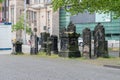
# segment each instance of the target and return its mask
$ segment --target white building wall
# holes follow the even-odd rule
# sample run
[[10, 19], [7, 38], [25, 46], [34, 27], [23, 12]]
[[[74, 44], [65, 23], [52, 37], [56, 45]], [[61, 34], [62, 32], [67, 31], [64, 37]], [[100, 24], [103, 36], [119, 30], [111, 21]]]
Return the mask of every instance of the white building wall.
[[[40, 0], [41, 1], [39, 5], [39, 3], [34, 4], [36, 3], [34, 1], [36, 0], [29, 0], [31, 1], [30, 4], [27, 4], [27, 11], [32, 11], [37, 13], [36, 16], [37, 20], [37, 24], [35, 27], [34, 22], [35, 21], [31, 21], [27, 22], [29, 23], [32, 30], [33, 32], [33, 28], [36, 27], [37, 29], [37, 35], [40, 36], [40, 33], [43, 32], [48, 32], [52, 35], [59, 35], [59, 11], [55, 12], [53, 12], [53, 10], [50, 4], [48, 5], [47, 3], [47, 5]], [[14, 6], [14, 22], [15, 24], [17, 20], [20, 15], [20, 10], [24, 10], [24, 0], [10, 0], [10, 4], [9, 11], [10, 9], [11, 10], [11, 6]], [[11, 21], [11, 11], [10, 11], [9, 16], [10, 16], [9, 21]], [[44, 30], [44, 26], [46, 26], [46, 30]], [[48, 11], [49, 13], [49, 18], [48, 16]], [[48, 30], [49, 27], [49, 32]], [[49, 19], [49, 22], [48, 20]]]
[[[46, 25], [47, 26], [46, 22], [47, 24], [46, 20], [47, 16], [46, 18], [47, 13], [46, 15], [46, 9], [42, 9], [44, 10], [40, 10], [40, 25], [41, 29], [40, 27], [41, 31], [41, 32], [45, 32], [47, 30], [44, 29]], [[46, 26], [46, 28], [47, 28], [47, 27]]]
[[59, 38], [59, 10], [55, 12], [53, 12], [52, 17], [52, 23], [51, 21], [52, 25], [52, 33], [53, 35], [57, 35]]

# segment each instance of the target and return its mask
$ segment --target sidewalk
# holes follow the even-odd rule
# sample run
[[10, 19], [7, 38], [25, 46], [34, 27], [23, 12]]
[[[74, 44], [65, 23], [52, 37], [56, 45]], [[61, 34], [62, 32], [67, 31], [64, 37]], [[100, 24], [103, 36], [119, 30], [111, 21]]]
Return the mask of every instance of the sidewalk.
[[12, 52], [12, 50], [0, 50], [0, 54], [11, 54]]
[[[22, 52], [25, 54], [30, 54], [30, 45], [22, 45]], [[11, 54], [12, 52], [12, 50], [0, 50], [0, 54]], [[40, 48], [40, 44], [38, 47], [38, 51]]]
[[[30, 45], [22, 45], [22, 52], [25, 54], [30, 54]], [[11, 54], [12, 52], [12, 50], [0, 50], [0, 54]]]

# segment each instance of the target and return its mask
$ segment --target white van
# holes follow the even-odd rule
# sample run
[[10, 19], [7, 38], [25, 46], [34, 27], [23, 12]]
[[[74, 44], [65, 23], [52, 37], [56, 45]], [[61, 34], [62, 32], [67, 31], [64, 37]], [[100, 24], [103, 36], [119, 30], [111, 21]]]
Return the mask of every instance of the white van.
[[0, 23], [0, 51], [3, 50], [1, 51], [6, 50], [12, 50], [12, 43], [11, 38], [12, 40], [11, 35], [12, 37], [11, 28], [11, 23]]

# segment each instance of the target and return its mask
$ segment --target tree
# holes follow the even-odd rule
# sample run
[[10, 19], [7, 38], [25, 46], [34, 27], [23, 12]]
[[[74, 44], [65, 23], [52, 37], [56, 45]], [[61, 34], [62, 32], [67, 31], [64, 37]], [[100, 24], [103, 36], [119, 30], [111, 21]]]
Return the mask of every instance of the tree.
[[90, 12], [91, 13], [97, 12], [100, 13], [104, 13], [113, 12], [114, 13], [116, 17], [120, 17], [120, 0], [52, 0], [53, 8], [55, 12], [57, 10], [61, 7], [63, 7], [66, 11], [71, 13], [72, 15], [85, 12], [86, 11]]
[[0, 0], [0, 2], [1, 4], [3, 0]]
[[0, 12], [1, 10], [2, 6], [1, 2], [2, 4], [3, 0], [0, 0]]
[[[24, 30], [25, 29], [24, 24], [24, 16], [22, 15], [18, 18], [20, 19], [16, 22], [17, 23], [12, 26], [12, 31], [16, 31], [16, 41], [17, 41], [21, 42], [22, 40], [22, 30]], [[27, 23], [26, 27], [26, 33], [30, 34], [31, 32], [31, 30], [29, 26], [28, 25]]]

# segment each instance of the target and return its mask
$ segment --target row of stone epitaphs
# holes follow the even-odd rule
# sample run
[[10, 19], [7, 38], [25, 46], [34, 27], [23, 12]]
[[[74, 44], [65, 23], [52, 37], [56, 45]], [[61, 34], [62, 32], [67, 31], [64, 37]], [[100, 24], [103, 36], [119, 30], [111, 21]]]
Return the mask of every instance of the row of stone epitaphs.
[[[102, 26], [99, 22], [95, 27], [94, 31], [92, 33], [89, 28], [85, 28], [83, 31], [83, 56], [91, 58], [92, 56], [97, 57], [108, 57], [108, 52], [107, 41], [105, 39], [105, 30], [103, 26], [103, 24]], [[91, 55], [91, 36], [92, 38], [91, 34], [93, 34], [94, 44], [94, 55]]]
[[[88, 28], [85, 28], [82, 33], [83, 33], [83, 43], [82, 48], [83, 46], [82, 50], [83, 48], [82, 53], [79, 49], [78, 43], [78, 39], [80, 36], [80, 34], [76, 33], [76, 26], [71, 22], [70, 22], [67, 28], [62, 29], [62, 31], [60, 31], [60, 45], [59, 50], [61, 51], [58, 51], [58, 37], [55, 35], [51, 35], [50, 37], [50, 34], [46, 32], [41, 33], [41, 38], [38, 38], [36, 34], [37, 29], [34, 29], [34, 33], [31, 34], [30, 41], [31, 47], [30, 52], [33, 56], [33, 54], [37, 54], [40, 51], [46, 52], [46, 54], [51, 55], [51, 53], [53, 53], [57, 54], [62, 57], [79, 57], [83, 56], [88, 58], [97, 57], [108, 57], [108, 52], [107, 41], [105, 39], [105, 30], [103, 26], [99, 22], [95, 27], [95, 28], [93, 32]], [[94, 52], [95, 53], [91, 54], [91, 37], [93, 37], [94, 41]], [[38, 40], [41, 46], [40, 50], [38, 50]], [[92, 34], [94, 35], [91, 35]]]
[[[57, 54], [62, 57], [79, 57], [83, 56], [88, 58], [97, 57], [108, 57], [108, 54], [107, 41], [105, 41], [105, 31], [103, 25], [102, 26], [99, 22], [95, 27], [95, 28], [93, 32], [88, 28], [85, 28], [83, 31], [83, 46], [82, 46], [83, 48], [82, 53], [79, 49], [78, 42], [78, 37], [80, 37], [80, 34], [76, 33], [76, 27], [71, 21], [67, 28], [64, 28], [60, 33], [60, 51], [58, 51], [58, 37], [55, 35], [51, 35], [50, 37], [50, 34], [45, 32], [41, 33], [41, 47], [40, 51], [44, 51], [45, 52], [49, 55], [51, 55], [51, 53], [53, 53]], [[94, 45], [94, 53], [92, 56], [91, 51], [91, 36], [92, 38], [91, 34], [93, 33]], [[31, 54], [33, 54], [39, 51], [37, 50], [36, 52], [37, 47], [32, 47], [31, 50]]]

